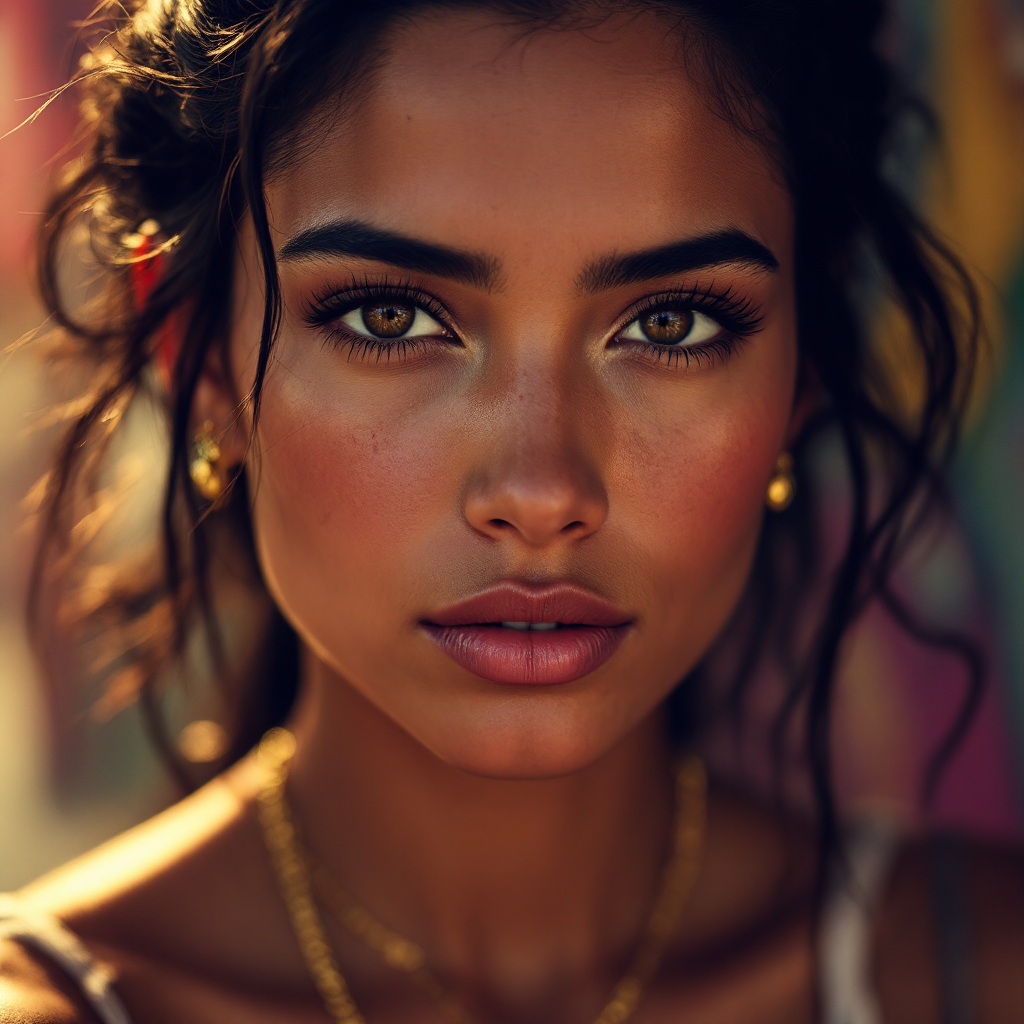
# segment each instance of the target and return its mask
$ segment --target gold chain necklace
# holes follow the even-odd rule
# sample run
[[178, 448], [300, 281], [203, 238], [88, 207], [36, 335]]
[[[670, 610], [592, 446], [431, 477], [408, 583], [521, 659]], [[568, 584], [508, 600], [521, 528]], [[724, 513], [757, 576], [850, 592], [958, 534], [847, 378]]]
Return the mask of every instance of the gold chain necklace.
[[[307, 969], [334, 1024], [365, 1024], [337, 963], [314, 897], [318, 893], [336, 918], [352, 934], [381, 955], [390, 966], [410, 974], [452, 1024], [472, 1024], [472, 1018], [428, 969], [423, 948], [386, 928], [348, 896], [321, 867], [312, 865], [304, 851], [285, 794], [289, 762], [294, 750], [294, 738], [284, 729], [273, 729], [260, 742], [257, 757], [265, 777], [257, 799], [258, 814], [279, 889], [286, 906]], [[624, 1024], [633, 1016], [641, 997], [657, 973], [699, 869], [706, 814], [706, 774], [700, 758], [689, 754], [680, 762], [675, 779], [675, 815], [671, 855], [662, 872], [659, 889], [643, 933], [625, 975], [621, 978], [594, 1024]]]

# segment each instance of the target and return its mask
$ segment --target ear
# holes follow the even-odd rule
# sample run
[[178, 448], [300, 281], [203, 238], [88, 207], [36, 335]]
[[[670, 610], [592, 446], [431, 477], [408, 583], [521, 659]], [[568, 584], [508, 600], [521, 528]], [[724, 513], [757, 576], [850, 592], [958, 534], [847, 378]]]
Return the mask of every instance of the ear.
[[248, 439], [245, 421], [231, 376], [219, 351], [214, 348], [208, 354], [193, 395], [191, 414], [192, 433], [196, 435], [205, 423], [212, 423], [212, 432], [218, 438], [224, 469], [232, 469], [244, 460]]
[[798, 376], [790, 418], [785, 437], [785, 445], [787, 449], [793, 445], [803, 430], [811, 414], [820, 402], [822, 391], [820, 380], [812, 367], [802, 360]]

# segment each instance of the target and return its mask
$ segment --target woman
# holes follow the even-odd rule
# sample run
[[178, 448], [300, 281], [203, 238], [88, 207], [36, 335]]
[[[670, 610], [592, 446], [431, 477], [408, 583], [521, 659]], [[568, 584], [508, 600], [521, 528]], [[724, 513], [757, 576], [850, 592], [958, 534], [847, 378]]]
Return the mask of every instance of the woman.
[[[881, 175], [895, 91], [871, 45], [881, 16], [875, 4], [723, 2], [505, 3], [153, 0], [121, 18], [84, 69], [89, 150], [55, 198], [44, 233], [44, 292], [53, 312], [99, 367], [93, 402], [74, 424], [47, 493], [48, 557], [60, 551], [101, 443], [133, 396], [162, 387], [173, 428], [163, 570], [156, 585], [114, 589], [104, 607], [125, 624], [119, 654], [151, 697], [161, 666], [211, 614], [217, 576], [245, 576], [248, 547], [274, 611], [249, 663], [215, 644], [226, 685], [243, 688], [232, 761], [285, 715], [290, 725], [169, 812], [22, 892], [5, 910], [4, 1020], [75, 1021], [787, 1021], [1020, 1021], [1024, 896], [1020, 854], [969, 847], [958, 860], [878, 831], [838, 842], [827, 774], [830, 683], [843, 632], [866, 601], [878, 597], [915, 628], [888, 588], [889, 569], [937, 488], [968, 385], [972, 328], [959, 326], [963, 274]], [[760, 657], [792, 654], [792, 708], [803, 714], [819, 810], [816, 826], [713, 782], [685, 749], [715, 678], [739, 690]], [[809, 481], [795, 481], [812, 430], [835, 424], [854, 490], [846, 550], [828, 589], [815, 589]], [[912, 415], [889, 403], [894, 371], [871, 353], [851, 298], [872, 270], [908, 315], [921, 401]], [[57, 288], [56, 262], [71, 226], [86, 221], [110, 283], [100, 306], [74, 314]], [[934, 929], [928, 863], [943, 863], [957, 882], [937, 911], [948, 926]]]

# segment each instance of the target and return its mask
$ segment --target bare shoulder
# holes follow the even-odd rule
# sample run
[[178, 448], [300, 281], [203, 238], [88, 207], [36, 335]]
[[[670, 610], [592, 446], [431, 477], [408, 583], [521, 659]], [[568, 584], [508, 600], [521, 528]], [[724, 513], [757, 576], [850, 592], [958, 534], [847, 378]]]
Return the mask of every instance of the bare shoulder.
[[[51, 915], [65, 924], [82, 942], [88, 952], [118, 981], [124, 973], [118, 961], [117, 950], [157, 950], [161, 939], [174, 934], [175, 920], [184, 908], [179, 893], [210, 863], [236, 830], [243, 802], [230, 781], [216, 783], [149, 821], [34, 882], [15, 895], [28, 911]], [[14, 939], [0, 940], [0, 1024], [98, 1024], [98, 1019], [76, 984], [56, 962], [29, 943]]]
[[[302, 993], [306, 974], [277, 890], [254, 812], [254, 796], [259, 783], [250, 763], [243, 762], [219, 779], [145, 823], [29, 885], [17, 895], [32, 908], [57, 917], [109, 971], [115, 989], [132, 1019], [153, 1024], [182, 1021], [218, 1022], [259, 1020], [257, 993]], [[20, 972], [1, 991], [13, 1008], [0, 1023], [94, 1021], [72, 1000], [50, 979], [54, 972], [28, 952], [17, 953]], [[55, 1000], [50, 1017], [33, 1008], [50, 997]]]
[[161, 888], [208, 860], [238, 832], [246, 813], [245, 774], [236, 769], [147, 821], [31, 883], [18, 894], [29, 906], [66, 920], [96, 917], [100, 908], [113, 908], [125, 900], [138, 901], [157, 883]]
[[934, 837], [909, 844], [899, 858], [876, 924], [874, 975], [887, 1021], [893, 1024], [930, 1024], [947, 1018], [950, 1002], [966, 997], [970, 1002], [976, 1024], [1020, 1024], [1024, 1016], [1024, 849], [1010, 845], [961, 840], [954, 837]]
[[64, 972], [44, 958], [20, 943], [9, 940], [0, 940], [0, 1024], [98, 1024], [98, 1020]]

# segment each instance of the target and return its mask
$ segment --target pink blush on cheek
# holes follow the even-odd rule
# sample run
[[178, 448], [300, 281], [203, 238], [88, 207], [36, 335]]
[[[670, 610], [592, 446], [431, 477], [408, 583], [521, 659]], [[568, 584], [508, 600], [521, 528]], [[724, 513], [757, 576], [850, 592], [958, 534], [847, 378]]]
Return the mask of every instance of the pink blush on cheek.
[[643, 446], [649, 450], [635, 462], [643, 471], [629, 483], [635, 512], [639, 539], [648, 552], [649, 563], [658, 577], [665, 607], [672, 607], [694, 628], [707, 617], [709, 630], [716, 632], [721, 624], [710, 620], [727, 617], [745, 582], [765, 512], [765, 488], [768, 470], [776, 456], [774, 437], [779, 431], [779, 423], [767, 423], [763, 429], [739, 432], [710, 441], [707, 437], [689, 447], [701, 453], [682, 462], [673, 457], [671, 445]]
[[273, 488], [281, 524], [302, 524], [305, 539], [318, 548], [323, 544], [348, 548], [364, 544], [393, 544], [402, 542], [398, 527], [410, 528], [417, 496], [435, 475], [431, 470], [429, 456], [419, 451], [417, 459], [403, 455], [374, 435], [338, 430], [332, 433], [312, 425], [280, 442], [265, 457], [263, 471], [267, 485]]
[[396, 614], [396, 602], [387, 581], [394, 574], [407, 577], [415, 563], [416, 538], [450, 514], [453, 485], [446, 480], [446, 447], [406, 424], [387, 430], [363, 426], [341, 416], [334, 405], [321, 415], [315, 404], [295, 405], [280, 398], [267, 402], [261, 427], [263, 452], [259, 487], [255, 495], [255, 526], [264, 573], [274, 580], [274, 591], [297, 625], [307, 623], [314, 634], [335, 631], [340, 613], [354, 627], [374, 603], [377, 620]]

